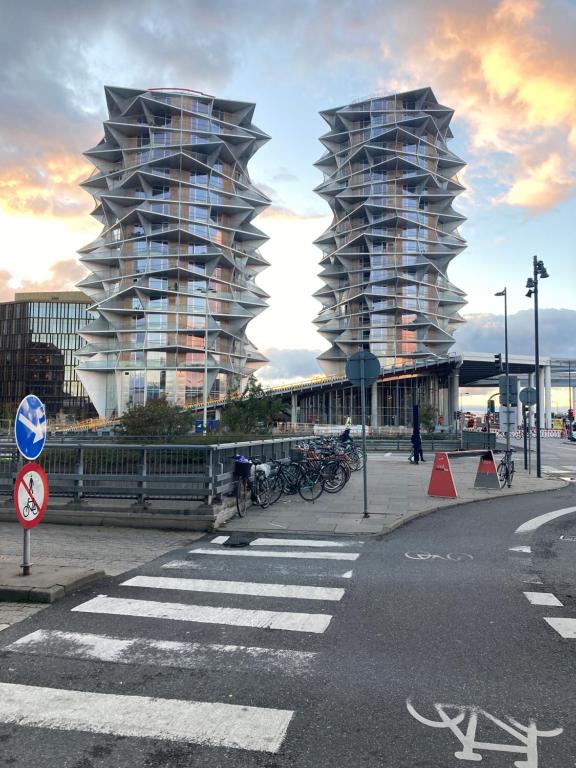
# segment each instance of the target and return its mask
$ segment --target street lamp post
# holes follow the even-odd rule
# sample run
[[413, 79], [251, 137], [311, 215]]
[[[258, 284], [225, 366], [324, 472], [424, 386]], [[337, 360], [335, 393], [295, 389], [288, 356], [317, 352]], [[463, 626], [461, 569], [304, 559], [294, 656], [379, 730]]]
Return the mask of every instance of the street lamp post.
[[536, 407], [535, 423], [536, 429], [536, 463], [537, 477], [541, 478], [541, 443], [540, 426], [541, 416], [539, 356], [539, 335], [538, 312], [538, 279], [544, 279], [549, 277], [549, 276], [542, 260], [538, 260], [536, 254], [533, 257], [533, 276], [527, 279], [526, 286], [528, 290], [526, 294], [528, 298], [534, 297], [535, 348]]
[[506, 412], [506, 450], [510, 451], [510, 420], [509, 416], [510, 398], [509, 364], [508, 345], [508, 333], [507, 310], [507, 288], [505, 287], [502, 291], [495, 293], [495, 296], [504, 296], [504, 326], [505, 336], [505, 384], [506, 400], [505, 404]]

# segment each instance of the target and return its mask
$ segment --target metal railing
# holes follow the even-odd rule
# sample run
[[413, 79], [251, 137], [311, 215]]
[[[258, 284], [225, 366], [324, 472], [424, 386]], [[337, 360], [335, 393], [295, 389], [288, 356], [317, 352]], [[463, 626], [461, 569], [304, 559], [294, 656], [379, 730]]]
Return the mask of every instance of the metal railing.
[[[39, 460], [48, 477], [51, 496], [70, 497], [79, 501], [83, 498], [134, 498], [143, 503], [151, 499], [177, 499], [200, 500], [210, 504], [233, 489], [233, 456], [238, 453], [267, 460], [289, 458], [292, 445], [303, 437], [284, 438], [211, 445], [148, 445], [80, 442], [47, 444]], [[14, 442], [0, 442], [0, 495], [11, 495], [16, 474], [22, 462]]]

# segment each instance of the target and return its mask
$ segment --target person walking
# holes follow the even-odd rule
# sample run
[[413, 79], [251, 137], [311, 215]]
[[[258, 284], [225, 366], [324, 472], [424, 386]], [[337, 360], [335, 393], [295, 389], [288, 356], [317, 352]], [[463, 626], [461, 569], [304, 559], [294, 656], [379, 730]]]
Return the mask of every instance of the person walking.
[[422, 441], [421, 436], [419, 428], [415, 427], [411, 437], [411, 441], [413, 448], [413, 454], [414, 464], [418, 464], [420, 459], [422, 462], [426, 462], [423, 456]]

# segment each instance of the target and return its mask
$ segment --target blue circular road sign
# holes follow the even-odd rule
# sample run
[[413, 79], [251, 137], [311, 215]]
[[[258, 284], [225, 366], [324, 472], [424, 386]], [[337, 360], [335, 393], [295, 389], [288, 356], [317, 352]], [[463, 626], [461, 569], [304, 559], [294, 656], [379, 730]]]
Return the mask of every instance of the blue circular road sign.
[[34, 395], [27, 395], [21, 402], [16, 413], [14, 430], [16, 443], [19, 451], [25, 458], [31, 461], [35, 460], [43, 450], [46, 439], [46, 417], [44, 404]]

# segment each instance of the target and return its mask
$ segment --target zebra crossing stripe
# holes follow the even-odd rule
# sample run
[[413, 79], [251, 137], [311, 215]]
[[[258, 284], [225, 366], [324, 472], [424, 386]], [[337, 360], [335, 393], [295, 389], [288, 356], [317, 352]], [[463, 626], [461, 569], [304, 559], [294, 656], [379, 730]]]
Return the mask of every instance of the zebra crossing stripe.
[[37, 630], [19, 639], [7, 647], [8, 651], [43, 656], [73, 658], [127, 664], [149, 664], [186, 669], [204, 668], [237, 670], [251, 661], [257, 661], [259, 671], [289, 674], [307, 674], [317, 653], [311, 652], [238, 645], [204, 644], [191, 642], [159, 641], [146, 638], [132, 638], [128, 639], [88, 633], [79, 633], [54, 630]]
[[576, 619], [572, 618], [552, 617], [545, 617], [544, 620], [559, 634], [564, 638], [569, 639], [576, 639]]
[[221, 703], [214, 703], [125, 695], [107, 694], [5, 683], [0, 683], [0, 722], [68, 731], [72, 730], [128, 737], [145, 738], [276, 753], [282, 745], [294, 711]]
[[341, 588], [331, 588], [251, 582], [243, 582], [160, 577], [136, 576], [124, 582], [120, 586], [129, 586], [160, 589], [232, 594], [265, 597], [294, 598], [313, 600], [338, 601], [343, 597], [345, 590]]
[[314, 633], [324, 633], [330, 622], [332, 615], [228, 608], [121, 598], [113, 598], [101, 595], [70, 610], [78, 612], [153, 618], [213, 624], [218, 624]]
[[540, 592], [523, 592], [525, 596], [531, 604], [536, 605], [559, 607], [563, 607], [563, 605], [559, 599], [552, 593]]
[[236, 556], [284, 558], [311, 559], [355, 560], [359, 557], [359, 553], [329, 552], [290, 552], [247, 550], [226, 550], [197, 548], [199, 549], [190, 550], [189, 554], [198, 555], [196, 554], [219, 556]]
[[364, 542], [353, 541], [347, 542], [316, 540], [292, 539], [258, 538], [250, 542], [250, 546], [288, 546], [301, 547], [338, 548], [348, 546], [355, 546]]

